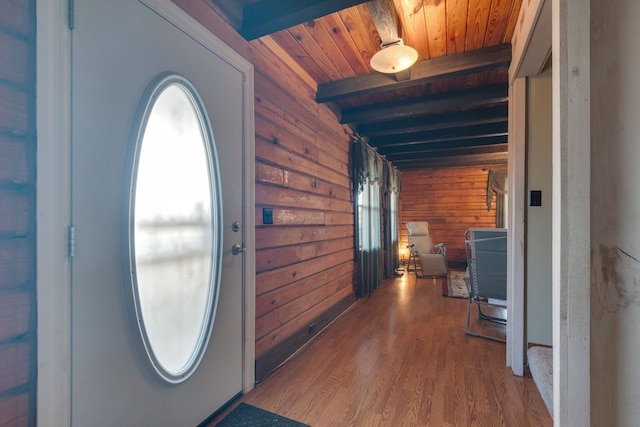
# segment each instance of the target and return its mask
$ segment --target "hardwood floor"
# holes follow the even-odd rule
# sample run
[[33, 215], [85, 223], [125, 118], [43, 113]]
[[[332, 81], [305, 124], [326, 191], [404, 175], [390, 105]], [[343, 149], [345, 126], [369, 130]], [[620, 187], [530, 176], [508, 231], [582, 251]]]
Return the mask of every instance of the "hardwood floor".
[[[412, 273], [388, 280], [368, 299], [360, 300], [313, 342], [249, 393], [243, 396], [209, 425], [213, 426], [242, 401], [316, 427], [335, 426], [552, 426], [552, 420], [531, 378], [515, 377], [505, 365], [505, 344], [464, 335], [467, 300], [442, 297], [438, 280], [424, 278], [416, 279]], [[473, 310], [471, 318], [477, 318], [477, 310]]]

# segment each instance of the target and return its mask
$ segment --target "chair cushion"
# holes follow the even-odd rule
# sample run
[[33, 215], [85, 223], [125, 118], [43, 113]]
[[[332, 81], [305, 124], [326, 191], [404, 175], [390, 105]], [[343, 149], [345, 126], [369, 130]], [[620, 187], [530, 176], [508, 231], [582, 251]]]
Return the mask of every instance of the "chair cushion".
[[429, 225], [428, 222], [421, 221], [423, 222], [407, 222], [406, 224], [408, 229], [411, 236], [426, 236], [430, 235]]

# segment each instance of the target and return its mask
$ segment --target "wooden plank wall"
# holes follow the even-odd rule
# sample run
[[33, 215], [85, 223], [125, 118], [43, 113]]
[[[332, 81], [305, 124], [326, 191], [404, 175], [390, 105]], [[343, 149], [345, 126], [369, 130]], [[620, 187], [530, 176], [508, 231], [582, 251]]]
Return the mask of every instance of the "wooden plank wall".
[[[255, 71], [256, 225], [256, 377], [258, 381], [264, 378], [354, 301], [354, 220], [349, 167], [349, 132], [328, 108], [314, 101], [316, 82], [295, 65], [287, 61], [288, 55], [268, 36], [248, 43], [233, 30], [212, 3], [199, 0], [173, 0], [252, 63]], [[270, 210], [274, 224], [265, 224], [262, 216]]]
[[35, 0], [15, 0], [3, 3], [0, 9], [0, 281], [0, 426], [34, 426], [36, 421], [36, 360], [35, 225], [35, 184], [36, 172], [35, 107]]
[[[444, 242], [447, 249], [447, 258], [451, 268], [463, 269], [466, 265], [466, 255], [464, 245], [464, 232], [471, 227], [485, 227], [494, 228], [496, 223], [495, 196], [489, 211], [486, 204], [488, 167], [457, 167], [453, 168], [439, 168], [401, 172], [402, 188], [400, 204], [400, 248], [406, 248], [407, 241], [406, 221], [429, 221], [434, 243]], [[408, 260], [408, 254], [403, 257]]]

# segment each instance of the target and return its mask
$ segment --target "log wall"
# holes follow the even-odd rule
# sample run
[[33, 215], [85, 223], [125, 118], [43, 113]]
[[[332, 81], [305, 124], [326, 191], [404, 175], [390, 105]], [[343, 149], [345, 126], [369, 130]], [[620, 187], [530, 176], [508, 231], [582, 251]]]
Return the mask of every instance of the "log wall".
[[[349, 167], [349, 132], [328, 108], [314, 101], [316, 82], [289, 59], [288, 55], [268, 36], [248, 43], [232, 29], [212, 3], [199, 0], [175, 0], [175, 2], [252, 63], [255, 72], [256, 230], [256, 379], [260, 381], [354, 301], [354, 220]], [[263, 223], [263, 215], [270, 211], [274, 224]]]
[[0, 9], [0, 104], [0, 426], [26, 426], [35, 425], [36, 403], [36, 321], [35, 206], [36, 150], [35, 127], [35, 0], [15, 0], [3, 3]]
[[[439, 168], [401, 172], [402, 188], [400, 204], [400, 249], [405, 249], [408, 242], [406, 227], [407, 221], [429, 221], [434, 243], [445, 243], [447, 250], [447, 258], [451, 268], [464, 268], [466, 264], [466, 256], [464, 244], [464, 232], [471, 227], [483, 227], [494, 228], [496, 223], [495, 196], [489, 211], [486, 204], [488, 167], [458, 167], [454, 168]], [[403, 257], [408, 260], [408, 251]]]

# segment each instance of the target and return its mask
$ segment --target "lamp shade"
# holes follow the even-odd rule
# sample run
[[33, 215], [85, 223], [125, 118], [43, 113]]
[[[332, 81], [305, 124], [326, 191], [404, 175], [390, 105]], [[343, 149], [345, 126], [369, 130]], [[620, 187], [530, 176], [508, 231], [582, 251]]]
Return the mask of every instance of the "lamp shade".
[[385, 47], [372, 56], [370, 61], [371, 67], [375, 70], [382, 73], [397, 73], [406, 70], [416, 63], [418, 56], [418, 52], [412, 47], [401, 44], [392, 44]]

